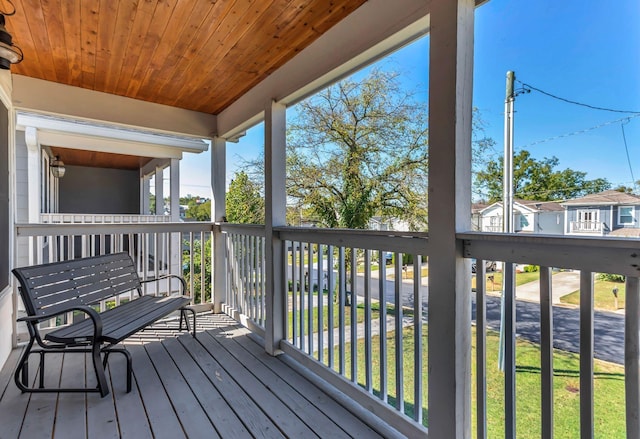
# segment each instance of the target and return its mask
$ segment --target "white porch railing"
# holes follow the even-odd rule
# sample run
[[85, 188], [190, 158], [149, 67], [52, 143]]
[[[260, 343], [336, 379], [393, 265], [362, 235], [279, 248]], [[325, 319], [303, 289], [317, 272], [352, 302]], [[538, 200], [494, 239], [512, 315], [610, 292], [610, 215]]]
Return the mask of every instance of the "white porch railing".
[[43, 213], [39, 215], [41, 223], [50, 224], [65, 224], [69, 223], [80, 224], [119, 224], [160, 223], [171, 222], [171, 217], [167, 215], [145, 215], [123, 214], [89, 214], [67, 213]]
[[[441, 378], [427, 375], [427, 285], [429, 259], [439, 255], [431, 254], [427, 234], [277, 227], [273, 233], [283, 249], [280, 264], [284, 290], [274, 292], [284, 297], [280, 323], [285, 335], [279, 348], [311, 371], [408, 436], [413, 437], [426, 434], [426, 391], [429, 381]], [[505, 360], [504, 407], [505, 437], [516, 437], [516, 331], [514, 281], [514, 263], [540, 265], [540, 312], [541, 384], [539, 396], [541, 403], [540, 425], [544, 439], [553, 437], [554, 414], [553, 375], [553, 323], [551, 267], [581, 270], [580, 337], [580, 425], [582, 437], [594, 437], [594, 374], [593, 272], [626, 274], [625, 383], [627, 437], [640, 437], [640, 284], [638, 277], [640, 262], [640, 245], [634, 241], [617, 239], [526, 236], [500, 234], [468, 233], [457, 236], [465, 258], [477, 258], [476, 412], [479, 438], [487, 437], [486, 382], [486, 308], [485, 260], [503, 261], [506, 282], [505, 309]], [[187, 274], [190, 289], [197, 304], [209, 304], [211, 296], [210, 247], [214, 236], [224, 239], [225, 269], [217, 275], [225, 277], [225, 311], [262, 336], [267, 328], [266, 279], [265, 252], [265, 227], [222, 224], [218, 228], [210, 223], [169, 223], [140, 225], [106, 224], [17, 225], [18, 250], [36, 263], [113, 251], [129, 251], [138, 263], [141, 274], [147, 278], [163, 273]], [[431, 306], [429, 313], [440, 312]], [[388, 254], [394, 255], [387, 266]]]
[[[139, 274], [143, 280], [155, 279], [167, 274], [173, 274], [185, 276], [193, 305], [209, 304], [211, 298], [210, 281], [210, 258], [202, 257], [202, 246], [212, 235], [212, 223], [191, 222], [187, 223], [104, 224], [16, 224], [17, 242], [17, 266], [46, 263], [116, 252], [125, 251], [129, 253], [137, 265]], [[154, 294], [160, 292], [177, 292], [179, 287], [178, 280], [163, 279], [144, 284], [144, 294]], [[127, 297], [117, 297], [116, 304], [121, 300]], [[108, 305], [103, 303], [103, 308]]]
[[[626, 425], [628, 439], [640, 437], [640, 422], [638, 412], [640, 405], [640, 291], [639, 287], [640, 245], [632, 240], [557, 237], [523, 237], [511, 235], [491, 235], [470, 233], [457, 236], [464, 241], [464, 256], [477, 258], [478, 263], [476, 298], [477, 334], [476, 344], [477, 364], [477, 438], [487, 438], [486, 336], [485, 270], [483, 260], [504, 261], [503, 275], [505, 280], [504, 309], [505, 344], [504, 359], [504, 407], [505, 437], [516, 437], [516, 341], [515, 286], [515, 264], [540, 265], [540, 341], [541, 386], [539, 395], [541, 402], [541, 438], [552, 438], [554, 434], [554, 388], [553, 321], [551, 267], [580, 270], [579, 349], [580, 360], [579, 381], [580, 403], [580, 437], [594, 437], [594, 272], [626, 275], [626, 289], [624, 357], [625, 377]], [[599, 436], [609, 433], [600, 431]]]
[[593, 221], [570, 221], [570, 233], [587, 233], [602, 234], [603, 230], [603, 226], [601, 222]]

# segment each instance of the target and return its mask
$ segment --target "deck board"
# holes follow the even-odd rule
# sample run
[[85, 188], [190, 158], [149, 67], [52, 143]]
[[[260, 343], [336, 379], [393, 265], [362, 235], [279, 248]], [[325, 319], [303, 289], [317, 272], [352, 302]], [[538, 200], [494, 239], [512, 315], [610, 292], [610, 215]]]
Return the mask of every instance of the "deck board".
[[[86, 437], [86, 410], [80, 410], [79, 407], [86, 407], [86, 393], [59, 393], [58, 398], [57, 417], [66, 421], [56, 423], [54, 429], [54, 436], [72, 439], [81, 439]], [[75, 355], [65, 355], [64, 360], [60, 383], [61, 387], [84, 387], [86, 382], [85, 375], [85, 354], [77, 354]]]
[[[51, 437], [56, 438], [178, 438], [183, 437], [232, 438], [310, 438], [381, 437], [377, 433], [316, 386], [278, 358], [269, 356], [249, 335], [248, 331], [227, 316], [206, 314], [199, 317], [199, 333], [197, 339], [169, 331], [145, 331], [130, 338], [123, 344], [132, 355], [134, 372], [132, 392], [126, 393], [126, 363], [122, 355], [115, 354], [110, 357], [107, 375], [111, 392], [103, 399], [97, 393], [21, 394], [13, 382], [13, 375], [21, 350], [14, 350], [0, 373], [0, 439]], [[91, 363], [86, 355], [80, 354], [48, 355], [45, 377], [47, 383], [69, 387], [94, 386], [95, 379]], [[32, 356], [30, 367], [32, 382], [37, 382], [37, 356]]]

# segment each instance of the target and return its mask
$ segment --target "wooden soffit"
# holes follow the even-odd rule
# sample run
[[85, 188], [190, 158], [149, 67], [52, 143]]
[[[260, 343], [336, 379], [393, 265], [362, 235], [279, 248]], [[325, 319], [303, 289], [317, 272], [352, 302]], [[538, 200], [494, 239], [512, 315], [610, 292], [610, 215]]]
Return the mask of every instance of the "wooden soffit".
[[68, 85], [211, 114], [219, 113], [364, 3], [365, 0], [102, 0], [13, 0], [17, 14], [7, 17], [6, 29], [13, 35], [13, 40], [24, 52], [24, 61], [12, 67], [12, 73]]
[[132, 155], [108, 153], [107, 152], [93, 151], [65, 148], [51, 147], [50, 149], [53, 156], [59, 158], [65, 165], [74, 166], [81, 166], [133, 170], [138, 170], [153, 159], [149, 157], [143, 157]]

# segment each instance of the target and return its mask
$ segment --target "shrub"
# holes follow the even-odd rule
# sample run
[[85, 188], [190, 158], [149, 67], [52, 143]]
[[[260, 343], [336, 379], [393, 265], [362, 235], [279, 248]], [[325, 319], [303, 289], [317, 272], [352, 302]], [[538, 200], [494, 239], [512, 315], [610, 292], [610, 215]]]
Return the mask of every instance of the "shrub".
[[537, 265], [527, 265], [523, 267], [524, 272], [538, 272], [539, 270], [539, 266]]
[[619, 283], [625, 282], [626, 279], [624, 275], [613, 274], [607, 273], [598, 273], [596, 277], [598, 281], [599, 280], [614, 282], [621, 282]]

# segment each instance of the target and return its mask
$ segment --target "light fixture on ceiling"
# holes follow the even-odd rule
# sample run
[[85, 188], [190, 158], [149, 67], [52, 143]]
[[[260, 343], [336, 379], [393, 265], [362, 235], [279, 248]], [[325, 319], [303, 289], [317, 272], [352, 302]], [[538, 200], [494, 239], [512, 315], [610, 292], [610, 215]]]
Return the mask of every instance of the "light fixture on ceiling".
[[5, 29], [5, 16], [10, 16], [15, 14], [16, 10], [11, 0], [4, 0], [10, 4], [13, 9], [12, 11], [5, 11], [4, 9], [0, 10], [0, 69], [4, 69], [6, 70], [10, 69], [11, 64], [15, 64], [20, 63], [23, 59], [23, 52], [19, 47], [13, 44], [11, 34]]
[[63, 162], [59, 160], [59, 156], [56, 156], [54, 160], [50, 163], [50, 168], [52, 175], [56, 178], [61, 178], [65, 175], [66, 169]]

